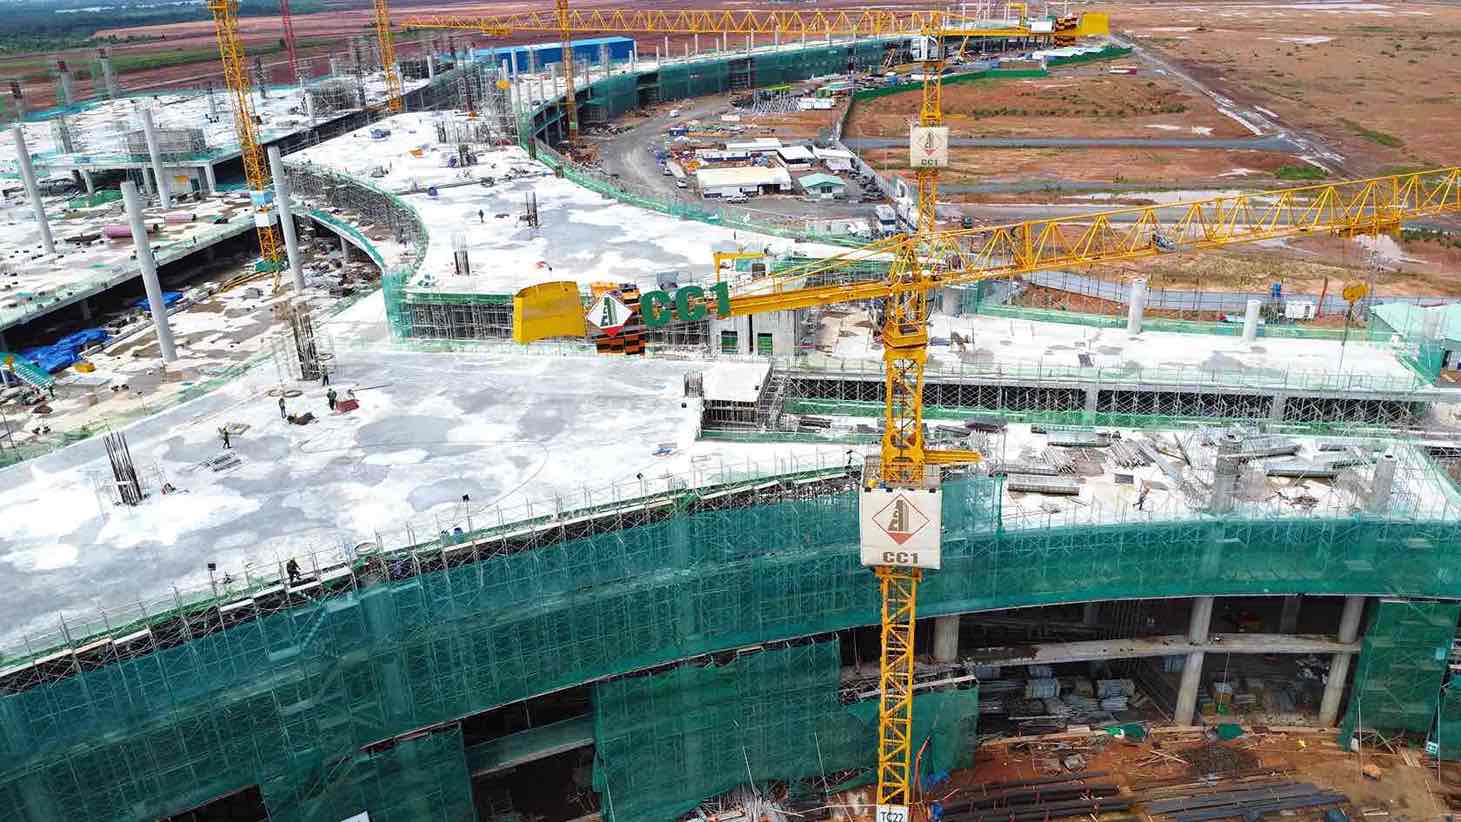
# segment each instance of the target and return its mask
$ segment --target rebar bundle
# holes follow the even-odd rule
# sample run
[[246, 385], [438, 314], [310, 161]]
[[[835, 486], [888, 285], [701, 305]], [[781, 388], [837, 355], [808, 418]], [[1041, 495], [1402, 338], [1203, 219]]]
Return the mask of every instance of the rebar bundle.
[[125, 435], [119, 431], [105, 434], [104, 441], [115, 484], [116, 497], [121, 504], [132, 506], [139, 505], [144, 497], [143, 489], [129, 450]]

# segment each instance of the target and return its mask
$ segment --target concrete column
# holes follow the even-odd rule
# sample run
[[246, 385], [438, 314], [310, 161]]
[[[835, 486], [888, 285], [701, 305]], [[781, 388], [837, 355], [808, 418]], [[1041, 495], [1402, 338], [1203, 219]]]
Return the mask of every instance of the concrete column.
[[218, 192], [218, 189], [215, 170], [211, 163], [201, 166], [205, 179], [208, 193], [215, 196]]
[[746, 36], [746, 50], [749, 55], [753, 50], [753, 36], [749, 32]]
[[267, 150], [271, 174], [273, 178], [279, 216], [286, 247], [288, 261], [296, 293], [302, 293], [305, 287], [302, 271], [302, 265], [295, 224], [292, 216], [290, 198], [290, 190], [280, 150], [277, 145], [270, 145]]
[[1127, 333], [1134, 335], [1141, 333], [1146, 293], [1146, 287], [1147, 283], [1145, 279], [1139, 278], [1133, 280], [1130, 286]]
[[25, 139], [22, 124], [16, 123], [13, 128], [16, 142], [17, 158], [26, 191], [41, 234], [42, 243], [45, 253], [50, 255], [55, 253], [54, 243], [47, 219], [32, 162]]
[[83, 299], [78, 304], [80, 312], [84, 321], [90, 321], [92, 318], [92, 308], [88, 299]]
[[147, 198], [151, 197], [155, 191], [153, 177], [149, 168], [144, 166], [137, 168], [142, 181], [142, 186], [141, 191]]
[[150, 311], [156, 331], [163, 362], [168, 363], [176, 361], [176, 354], [163, 299], [162, 291], [142, 212], [142, 202], [135, 184], [130, 181], [125, 181], [120, 185], [135, 247], [137, 260], [141, 271]]
[[1388, 510], [1392, 495], [1397, 462], [1394, 453], [1387, 453], [1382, 455], [1376, 463], [1373, 473], [1370, 496], [1367, 502], [1367, 508], [1370, 513], [1380, 514]]
[[99, 55], [99, 60], [104, 79], [104, 84], [106, 92], [109, 97], [116, 97], [119, 91], [111, 59], [108, 52], [103, 48]]
[[436, 67], [434, 54], [428, 50], [425, 56], [428, 75], [428, 80], [434, 80], [436, 76]]
[[938, 290], [939, 302], [939, 312], [949, 316], [958, 316], [960, 312], [961, 292], [954, 288], [943, 288]]
[[152, 114], [149, 109], [142, 109], [142, 118], [145, 138], [161, 205], [165, 209], [172, 208], [172, 201], [162, 162], [160, 147]]
[[1261, 307], [1261, 301], [1254, 299], [1247, 300], [1242, 336], [1245, 342], [1251, 343], [1256, 340], [1259, 328], [1259, 319]]
[[81, 169], [79, 171], [83, 185], [88, 195], [95, 194], [95, 188], [94, 179], [89, 170]]
[[696, 55], [700, 55], [699, 34], [697, 33], [693, 35], [693, 51]]
[[1280, 620], [1279, 632], [1283, 634], [1297, 634], [1297, 626], [1302, 600], [1298, 595], [1284, 596]]
[[1277, 393], [1271, 398], [1269, 413], [1269, 419], [1276, 421], [1282, 421], [1284, 417], [1287, 395], [1281, 393]]
[[665, 35], [663, 39], [663, 54], [665, 59], [669, 59], [671, 55], [669, 36]]
[[74, 102], [73, 79], [71, 72], [62, 59], [57, 61], [60, 84], [60, 91], [63, 105], [70, 105]]
[[1098, 624], [1099, 618], [1100, 602], [1088, 602], [1083, 605], [1082, 616], [1082, 624], [1088, 626], [1094, 626]]
[[350, 260], [350, 244], [342, 235], [341, 240], [341, 249], [342, 263], [348, 263]]
[[[1174, 724], [1180, 726], [1191, 725], [1195, 714], [1202, 676], [1202, 668], [1205, 655], [1204, 651], [1193, 651], [1188, 654], [1182, 673], [1181, 682], [1174, 714]], [[1206, 643], [1210, 624], [1214, 601], [1213, 597], [1194, 597], [1187, 639], [1194, 643]]]
[[1085, 390], [1084, 406], [1083, 410], [1088, 413], [1093, 414], [1099, 409], [1099, 394], [1100, 390], [1098, 385], [1090, 385]]
[[779, 28], [773, 28], [773, 45], [779, 47], [780, 43], [780, 32]]
[[955, 662], [958, 658], [960, 617], [955, 615], [935, 618], [934, 623], [933, 656], [936, 662]]
[[1240, 435], [1230, 432], [1222, 435], [1218, 443], [1213, 484], [1211, 492], [1210, 509], [1211, 513], [1221, 513], [1231, 511], [1238, 473], [1238, 462], [1228, 456], [1237, 452], [1242, 442]]
[[[1353, 654], [1346, 652], [1333, 654], [1319, 713], [1319, 722], [1320, 726], [1333, 727], [1336, 723]], [[1358, 639], [1361, 620], [1363, 614], [1366, 598], [1361, 596], [1346, 597], [1337, 638], [1342, 642], [1353, 642]]]

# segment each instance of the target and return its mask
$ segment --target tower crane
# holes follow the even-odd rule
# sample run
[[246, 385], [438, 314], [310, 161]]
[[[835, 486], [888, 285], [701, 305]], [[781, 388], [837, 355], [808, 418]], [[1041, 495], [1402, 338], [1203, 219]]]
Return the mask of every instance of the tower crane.
[[262, 260], [260, 270], [272, 272], [274, 276], [273, 288], [277, 292], [280, 286], [281, 254], [279, 239], [274, 230], [275, 211], [270, 186], [270, 176], [262, 147], [258, 143], [255, 128], [256, 117], [251, 100], [251, 86], [247, 71], [246, 57], [238, 30], [238, 0], [208, 0], [207, 5], [214, 18], [216, 36], [227, 86], [232, 97], [235, 128], [239, 142], [241, 157], [254, 213]]
[[290, 77], [295, 82], [302, 82], [303, 78], [300, 69], [297, 56], [295, 35], [292, 23], [292, 17], [289, 0], [279, 0], [281, 23], [284, 35], [284, 41], [287, 53]]
[[398, 113], [403, 110], [403, 92], [402, 83], [396, 61], [387, 0], [373, 0], [374, 22], [377, 35], [383, 74], [386, 85], [386, 95], [385, 108], [391, 113]]
[[[1077, 266], [1312, 232], [1367, 233], [1396, 230], [1402, 220], [1461, 208], [1461, 168], [1196, 202], [964, 230], [940, 230], [935, 219], [939, 169], [947, 165], [948, 133], [941, 120], [945, 37], [1034, 37], [1064, 44], [1110, 31], [1105, 14], [1091, 13], [1048, 21], [1029, 21], [1022, 5], [1019, 21], [982, 21], [935, 10], [874, 9], [822, 11], [569, 9], [566, 0], [557, 0], [555, 10], [469, 17], [435, 15], [407, 18], [403, 27], [473, 30], [498, 37], [521, 31], [557, 32], [563, 42], [570, 137], [577, 131], [570, 34], [596, 32], [699, 34], [912, 36], [915, 61], [922, 64], [923, 87], [918, 119], [910, 131], [910, 164], [915, 170], [918, 195], [913, 231], [848, 252], [781, 271], [750, 284], [733, 297], [723, 289], [713, 301], [697, 286], [686, 286], [683, 300], [648, 294], [641, 300], [646, 325], [667, 324], [680, 305], [732, 317], [872, 299], [881, 301], [885, 373], [884, 431], [878, 458], [868, 461], [860, 496], [862, 562], [875, 570], [881, 593], [881, 646], [877, 770], [877, 822], [909, 822], [911, 805], [912, 703], [918, 585], [924, 570], [939, 568], [939, 466], [977, 462], [978, 452], [926, 449], [923, 437], [923, 388], [928, 339], [928, 302], [930, 290], [1024, 273], [1052, 265]], [[575, 284], [549, 283], [523, 290], [514, 300], [514, 336], [520, 343], [584, 329]], [[813, 286], [821, 277], [871, 260], [888, 263], [888, 276], [878, 281]]]

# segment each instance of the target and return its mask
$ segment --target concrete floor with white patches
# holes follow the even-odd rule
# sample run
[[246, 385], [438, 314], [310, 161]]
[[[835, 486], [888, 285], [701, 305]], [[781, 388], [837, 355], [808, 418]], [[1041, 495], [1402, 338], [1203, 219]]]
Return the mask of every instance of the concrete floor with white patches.
[[[147, 419], [126, 429], [132, 457], [155, 491], [137, 507], [114, 505], [93, 481], [111, 477], [103, 443], [97, 438], [0, 472], [1, 557], [8, 595], [0, 600], [0, 640], [9, 646], [25, 634], [51, 634], [63, 610], [71, 623], [95, 620], [98, 606], [113, 616], [167, 603], [174, 584], [184, 591], [208, 587], [207, 562], [240, 580], [247, 571], [273, 573], [291, 556], [309, 568], [317, 551], [321, 565], [367, 541], [394, 547], [431, 538], [441, 529], [526, 517], [530, 500], [536, 513], [611, 499], [615, 483], [620, 497], [664, 489], [671, 474], [704, 483], [721, 473], [788, 470], [791, 457], [842, 465], [845, 447], [696, 442], [700, 401], [683, 397], [683, 377], [705, 364], [612, 358], [523, 355], [351, 352], [341, 355], [333, 382], [342, 397], [353, 388], [361, 408], [348, 414], [330, 414], [321, 386], [285, 401], [290, 413], [312, 412], [317, 421], [300, 427], [280, 419], [272, 368], [259, 368], [212, 394]], [[218, 429], [226, 424], [248, 427], [231, 438], [238, 466], [216, 472], [201, 463], [224, 454]], [[155, 490], [165, 480], [178, 490], [167, 495]]]

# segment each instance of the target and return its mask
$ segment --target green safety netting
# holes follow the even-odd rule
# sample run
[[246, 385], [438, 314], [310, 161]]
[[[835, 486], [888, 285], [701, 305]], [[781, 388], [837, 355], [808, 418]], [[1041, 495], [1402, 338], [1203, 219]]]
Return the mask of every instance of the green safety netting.
[[1388, 599], [1379, 601], [1365, 633], [1361, 651], [1354, 663], [1354, 680], [1348, 707], [1338, 736], [1345, 746], [1358, 730], [1429, 732], [1436, 717], [1439, 699], [1461, 608], [1459, 602], [1424, 602]]
[[1098, 50], [1079, 54], [1064, 56], [1050, 56], [1046, 58], [1046, 66], [1062, 66], [1117, 59], [1128, 56], [1133, 52], [1131, 48], [1112, 45], [1107, 45]]
[[1448, 678], [1440, 694], [1436, 725], [1428, 742], [1427, 751], [1442, 759], [1453, 760], [1461, 759], [1461, 674], [1452, 673]]
[[[600, 794], [606, 822], [658, 822], [676, 817], [706, 798], [753, 781], [763, 790], [765, 780], [817, 777], [854, 767], [871, 767], [876, 763], [877, 705], [875, 699], [845, 706], [838, 701], [839, 643], [828, 641], [743, 654], [724, 664], [684, 664], [651, 676], [621, 678], [598, 684], [594, 690], [595, 758], [594, 787]], [[933, 773], [971, 764], [978, 713], [976, 689], [918, 695], [914, 704], [913, 749], [922, 773]]]
[[367, 812], [370, 822], [459, 822], [476, 819], [460, 728], [454, 726], [420, 737], [400, 741], [385, 750], [326, 760], [311, 768], [288, 771], [261, 786], [271, 822], [339, 822]]
[[[715, 489], [667, 497], [676, 508], [660, 520], [513, 552], [341, 592], [276, 613], [234, 610], [224, 626], [216, 609], [197, 611], [183, 635], [170, 614], [155, 615], [151, 628], [163, 643], [154, 651], [95, 665], [0, 698], [0, 819], [144, 818], [172, 813], [213, 797], [337, 760], [374, 741], [553, 690], [702, 654], [876, 622], [877, 589], [857, 558], [855, 494], [850, 490], [741, 508], [707, 509], [694, 501], [723, 493]], [[1150, 597], [1291, 593], [1461, 597], [1461, 554], [1444, 549], [1461, 541], [1461, 522], [1369, 517], [1262, 519], [1204, 517], [1180, 521], [1001, 530], [997, 481], [973, 478], [945, 482], [943, 567], [921, 587], [920, 616], [1063, 602]]]

